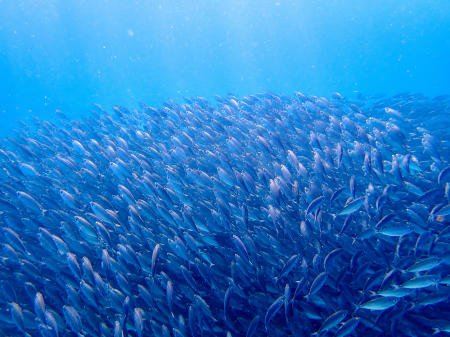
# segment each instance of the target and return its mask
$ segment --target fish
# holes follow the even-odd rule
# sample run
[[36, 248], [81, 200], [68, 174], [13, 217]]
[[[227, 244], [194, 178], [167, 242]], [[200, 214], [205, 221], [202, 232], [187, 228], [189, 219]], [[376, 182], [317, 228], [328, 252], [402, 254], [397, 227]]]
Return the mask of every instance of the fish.
[[447, 166], [440, 171], [438, 175], [437, 180], [438, 185], [444, 184], [449, 181], [450, 177], [450, 165], [448, 166]]
[[254, 336], [257, 329], [258, 324], [260, 320], [260, 316], [258, 315], [256, 315], [252, 320], [249, 325], [246, 333], [246, 337], [250, 337]]
[[286, 261], [286, 262], [283, 267], [278, 278], [279, 279], [284, 278], [282, 277], [287, 277], [292, 270], [294, 269], [298, 262], [300, 257], [296, 254], [292, 256]]
[[396, 237], [400, 237], [409, 234], [413, 232], [412, 228], [407, 224], [401, 224], [399, 225], [391, 225], [376, 229], [376, 232], [387, 236]]
[[359, 323], [360, 318], [358, 317], [353, 317], [342, 324], [339, 328], [336, 333], [336, 337], [343, 337], [349, 335], [355, 330]]
[[449, 99], [433, 99], [417, 94], [348, 97], [337, 92], [325, 97], [301, 94], [283, 95], [268, 92], [240, 97], [235, 95], [217, 96], [214, 101], [199, 97], [164, 101], [158, 108], [142, 104], [132, 109], [117, 105], [109, 111], [96, 105], [91, 113], [73, 120], [59, 112], [54, 121], [32, 120], [32, 125], [25, 123], [15, 135], [0, 140], [0, 334], [7, 336], [158, 336], [162, 337], [233, 336], [356, 336], [363, 335], [428, 336], [445, 331], [448, 314], [449, 270], [450, 129], [443, 126], [450, 108]]
[[72, 332], [76, 334], [81, 333], [82, 329], [82, 324], [80, 315], [74, 307], [66, 305], [64, 305], [63, 308], [63, 314], [66, 322], [69, 328]]
[[439, 278], [435, 275], [425, 275], [421, 276], [417, 276], [405, 281], [405, 282], [401, 284], [401, 287], [405, 289], [420, 289], [436, 285], [439, 283]]
[[396, 297], [390, 297], [382, 296], [384, 297], [379, 297], [368, 301], [360, 305], [359, 308], [375, 311], [379, 311], [388, 309], [396, 305], [400, 298]]
[[400, 287], [393, 287], [395, 288], [385, 289], [376, 293], [378, 295], [385, 297], [399, 297], [399, 298], [411, 295], [411, 290], [406, 288]]
[[283, 295], [279, 297], [267, 308], [264, 319], [264, 324], [267, 332], [268, 328], [269, 330], [271, 320], [272, 320], [282, 307], [283, 305], [284, 299], [284, 295]]
[[45, 311], [46, 313], [45, 302], [42, 293], [38, 292], [37, 292], [35, 297], [34, 304], [34, 310], [37, 317], [43, 322], [45, 321]]
[[406, 269], [406, 271], [415, 273], [418, 272], [422, 272], [430, 270], [437, 267], [442, 263], [442, 259], [438, 257], [436, 257], [430, 256], [430, 257], [417, 260], [411, 266]]
[[325, 320], [322, 324], [320, 328], [317, 332], [318, 335], [333, 328], [339, 324], [344, 320], [348, 313], [346, 310], [341, 310], [332, 314], [328, 317]]
[[328, 276], [326, 272], [321, 272], [323, 273], [318, 274], [314, 280], [312, 281], [307, 297], [309, 297], [315, 294], [320, 291], [320, 290], [325, 284], [328, 278]]
[[160, 247], [161, 247], [159, 243], [157, 244], [156, 244], [154, 248], [153, 248], [151, 260], [151, 274], [154, 275], [156, 269], [157, 261], [159, 255]]
[[365, 200], [365, 198], [364, 197], [360, 197], [349, 202], [338, 214], [338, 215], [343, 216], [347, 216], [352, 214], [358, 211], [362, 206]]
[[308, 214], [313, 211], [318, 207], [319, 207], [323, 200], [324, 200], [324, 196], [320, 196], [311, 201], [311, 202], [308, 206], [305, 212]]
[[435, 217], [444, 217], [450, 215], [450, 204], [447, 204], [441, 208], [435, 213], [434, 214]]

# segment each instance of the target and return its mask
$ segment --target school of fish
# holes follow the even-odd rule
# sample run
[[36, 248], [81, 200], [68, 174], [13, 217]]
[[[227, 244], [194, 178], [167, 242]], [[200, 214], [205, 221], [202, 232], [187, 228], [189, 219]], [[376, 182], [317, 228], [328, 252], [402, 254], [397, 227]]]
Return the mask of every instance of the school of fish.
[[334, 92], [329, 99], [296, 93], [290, 97], [268, 93], [241, 97], [217, 97], [214, 105], [203, 98], [186, 99], [181, 105], [168, 101], [158, 110], [144, 104], [132, 111], [117, 105], [110, 113], [97, 105], [88, 117], [72, 121], [60, 111], [54, 123], [36, 118], [0, 142], [0, 336], [82, 337], [87, 336], [141, 337], [274, 336], [417, 336], [445, 335], [450, 332], [450, 95], [431, 98], [407, 93], [389, 97], [358, 97], [352, 100]]

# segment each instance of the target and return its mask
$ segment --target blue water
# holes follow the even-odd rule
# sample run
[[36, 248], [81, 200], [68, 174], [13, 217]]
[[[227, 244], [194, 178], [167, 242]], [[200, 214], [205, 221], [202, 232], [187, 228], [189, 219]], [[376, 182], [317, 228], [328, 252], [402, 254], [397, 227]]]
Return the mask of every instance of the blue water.
[[333, 336], [447, 336], [450, 330], [450, 1], [352, 1], [176, 0], [164, 1], [0, 0], [0, 336], [238, 337]]
[[161, 1], [47, 1], [0, 0], [0, 133], [7, 134], [17, 119], [25, 119], [32, 115], [51, 120], [57, 108], [74, 117], [86, 114], [94, 102], [109, 108], [116, 103], [135, 107], [141, 101], [157, 106], [166, 98], [181, 101], [183, 97], [223, 95], [231, 92], [238, 95], [267, 91], [291, 94], [296, 91], [317, 95], [327, 95], [334, 90], [349, 96], [359, 91], [365, 94], [417, 92], [432, 96], [450, 92], [450, 4], [448, 0], [423, 1], [398, 1], [392, 0], [366, 1], [300, 1], [266, 0], [192, 1], [183, 0]]

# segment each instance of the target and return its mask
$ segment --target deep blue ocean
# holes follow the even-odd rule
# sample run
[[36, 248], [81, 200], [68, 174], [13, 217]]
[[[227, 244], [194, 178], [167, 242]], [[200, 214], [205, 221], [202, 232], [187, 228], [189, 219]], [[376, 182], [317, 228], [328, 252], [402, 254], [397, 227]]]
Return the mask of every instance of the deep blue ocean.
[[350, 0], [234, 0], [100, 1], [0, 0], [0, 337], [325, 337], [450, 336], [450, 0]]
[[135, 107], [139, 101], [160, 107], [162, 100], [173, 99], [180, 102], [185, 97], [223, 95], [228, 93], [246, 95], [267, 91], [288, 94], [298, 91], [308, 94], [328, 96], [334, 90], [348, 96], [360, 92], [367, 95], [416, 92], [431, 96], [450, 93], [450, 2], [445, 0], [371, 1], [356, 0], [274, 1], [259, 0], [201, 1], [23, 1], [1, 0], [0, 5], [0, 101], [1, 131], [6, 134], [16, 119], [25, 119], [31, 115], [52, 118], [57, 108], [72, 116], [85, 115], [95, 102], [109, 109], [116, 103]]

